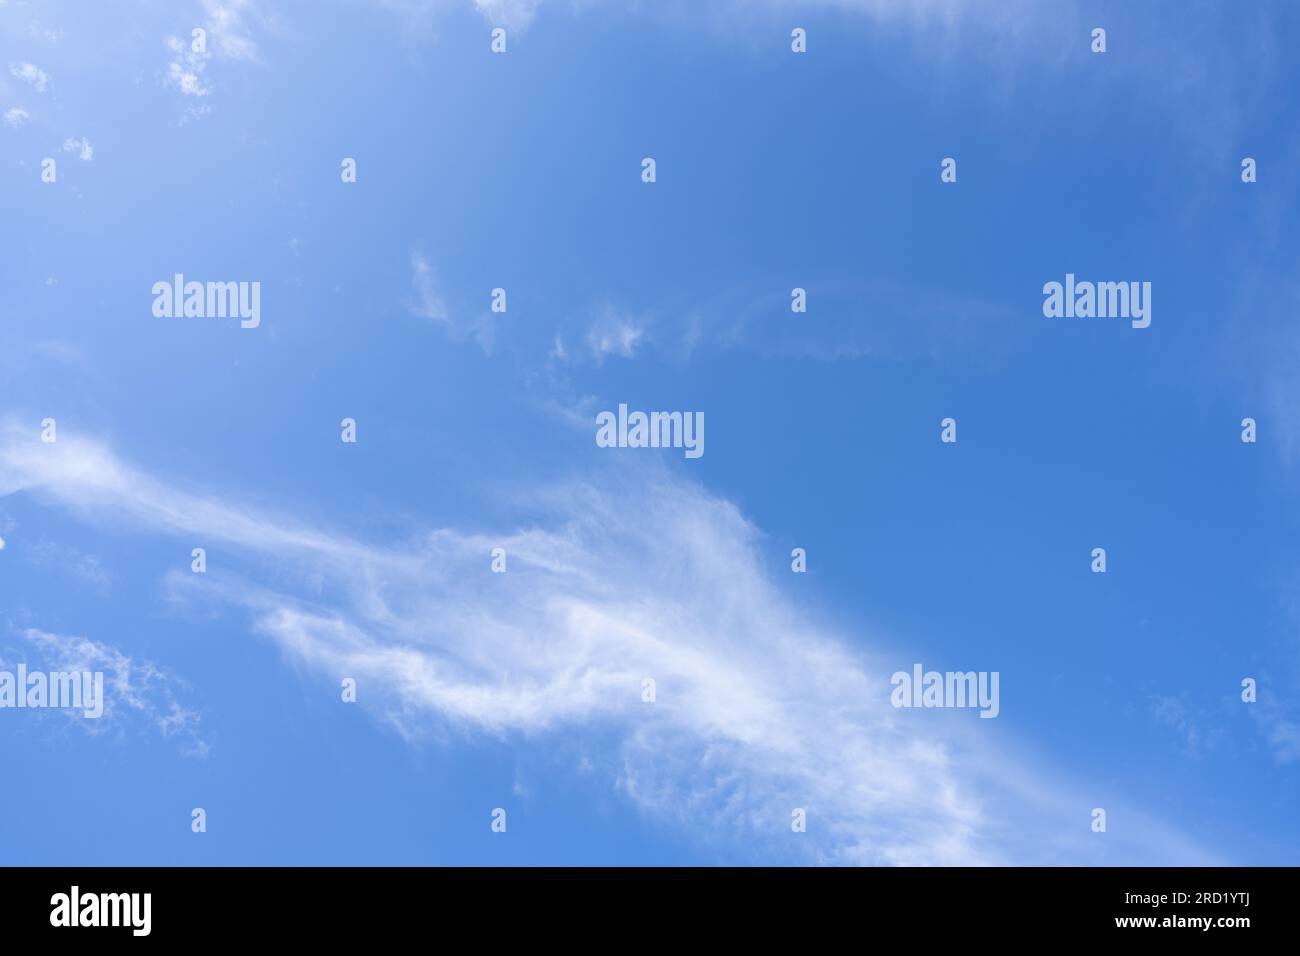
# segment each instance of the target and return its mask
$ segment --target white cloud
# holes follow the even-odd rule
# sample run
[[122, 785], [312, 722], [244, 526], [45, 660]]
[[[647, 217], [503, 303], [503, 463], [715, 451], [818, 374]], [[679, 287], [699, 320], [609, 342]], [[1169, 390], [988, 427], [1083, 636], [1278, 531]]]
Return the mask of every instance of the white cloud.
[[[224, 543], [233, 559], [301, 568], [303, 578], [267, 587], [257, 571], [241, 581], [175, 572], [167, 582], [177, 601], [219, 601], [245, 609], [255, 630], [275, 642], [290, 661], [333, 683], [345, 673], [365, 687], [362, 704], [409, 737], [454, 731], [563, 750], [571, 740], [604, 741], [601, 752], [584, 754], [635, 804], [731, 854], [858, 863], [1094, 862], [1211, 862], [1210, 856], [1157, 821], [1107, 802], [1129, 825], [1100, 841], [1088, 840], [1087, 815], [1096, 788], [1076, 792], [1042, 767], [1028, 765], [974, 715], [895, 710], [888, 704], [888, 675], [917, 652], [897, 653], [878, 637], [869, 651], [811, 615], [766, 571], [768, 543], [733, 505], [664, 470], [611, 473], [562, 484], [526, 504], [544, 523], [501, 534], [439, 530], [380, 547], [230, 504], [231, 494], [209, 497], [182, 491], [130, 467], [102, 446], [67, 435], [48, 446], [14, 427], [0, 431], [0, 496], [26, 490], [95, 521]], [[792, 807], [805, 807], [815, 825], [793, 843], [788, 822]], [[498, 545], [508, 551], [508, 573], [490, 573], [488, 555]], [[658, 703], [641, 703], [641, 680], [656, 679]]]
[[1197, 757], [1220, 746], [1224, 736], [1224, 730], [1214, 718], [1214, 714], [1192, 704], [1182, 697], [1166, 695], [1153, 695], [1150, 702], [1151, 713], [1155, 723], [1175, 733], [1187, 757]]
[[82, 552], [77, 548], [48, 541], [42, 541], [24, 550], [33, 564], [57, 574], [66, 574], [101, 594], [107, 594], [111, 587], [112, 578], [100, 559], [95, 555]]
[[189, 122], [200, 119], [211, 112], [210, 107], [206, 104], [202, 104], [196, 107], [192, 105], [187, 107], [185, 111], [178, 120], [178, 125], [184, 125]]
[[87, 720], [75, 711], [76, 723], [91, 733], [103, 733], [110, 729], [124, 730], [136, 721], [143, 722], [167, 738], [175, 740], [186, 755], [202, 755], [208, 752], [207, 743], [199, 736], [200, 714], [182, 703], [178, 696], [185, 684], [152, 662], [137, 660], [109, 645], [78, 636], [62, 635], [27, 627], [21, 634], [41, 660], [43, 668], [68, 672], [104, 672], [103, 714], [99, 719]]
[[175, 88], [185, 95], [199, 97], [206, 96], [210, 91], [203, 83], [201, 75], [206, 68], [210, 55], [206, 52], [195, 52], [189, 43], [175, 37], [168, 37], [165, 42], [172, 55], [172, 59], [169, 63], [165, 84]]
[[[709, 4], [706, 8], [695, 0], [661, 0], [653, 5], [630, 0], [608, 5], [629, 8], [633, 13], [652, 12], [688, 18], [698, 24], [702, 16], [719, 17], [733, 24], [762, 13], [774, 18], [787, 16], [792, 11], [814, 8], [864, 15], [874, 19], [908, 19], [919, 23], [952, 27], [964, 16], [969, 15], [1002, 24], [1022, 24], [1034, 7], [1026, 0], [1004, 0], [996, 4], [977, 4], [967, 0], [733, 0]], [[523, 31], [534, 21], [543, 6], [543, 0], [470, 0], [474, 9], [492, 26], [500, 26], [512, 31]], [[377, 4], [398, 12], [412, 22], [424, 20], [437, 13], [463, 9], [470, 5], [466, 0], [376, 0]], [[593, 0], [569, 0], [559, 3], [549, 3], [549, 7], [581, 11], [592, 4]]]
[[22, 62], [10, 64], [10, 74], [30, 84], [39, 92], [44, 92], [49, 80], [49, 75], [31, 63]]
[[22, 126], [29, 118], [29, 114], [21, 108], [15, 107], [5, 112], [3, 116], [4, 121], [7, 126], [14, 128]]
[[586, 342], [593, 358], [599, 364], [607, 356], [612, 355], [625, 358], [633, 358], [646, 333], [644, 325], [641, 321], [607, 306], [602, 306], [596, 313], [587, 329]]
[[1259, 705], [1259, 709], [1251, 712], [1260, 722], [1275, 759], [1280, 765], [1300, 761], [1300, 723], [1293, 714], [1288, 714], [1285, 705], [1270, 703]]
[[410, 314], [430, 321], [445, 330], [453, 340], [464, 340], [471, 337], [486, 353], [491, 353], [495, 340], [495, 326], [492, 315], [486, 311], [472, 315], [468, 318], [454, 319], [440, 289], [434, 268], [427, 258], [418, 252], [412, 252], [411, 259], [413, 298], [409, 298], [403, 303]]
[[542, 0], [474, 0], [474, 7], [494, 26], [500, 26], [510, 30], [523, 30], [531, 23], [542, 4]]
[[215, 55], [236, 60], [252, 60], [257, 58], [257, 48], [252, 36], [249, 19], [262, 19], [252, 0], [202, 0], [206, 17], [205, 24]]
[[29, 33], [32, 37], [46, 41], [51, 43], [55, 43], [61, 40], [63, 36], [63, 31], [59, 29], [54, 29], [46, 27], [38, 21], [33, 20], [29, 25]]
[[436, 15], [464, 10], [472, 6], [492, 28], [499, 26], [514, 32], [521, 32], [531, 24], [542, 4], [542, 0], [373, 0], [377, 5], [389, 9], [403, 18], [407, 29], [416, 31], [427, 30], [430, 22]]
[[[193, 36], [186, 38], [169, 36], [164, 41], [171, 54], [164, 83], [186, 96], [205, 97], [211, 93], [211, 86], [205, 82], [205, 72], [213, 58], [238, 61], [252, 61], [258, 58], [257, 46], [253, 38], [250, 21], [267, 22], [251, 0], [203, 0], [204, 19], [202, 25], [205, 34], [202, 49], [196, 50]], [[205, 106], [201, 108], [189, 107], [182, 117], [182, 123], [202, 117], [210, 110]]]
[[168, 71], [168, 83], [185, 95], [196, 96], [206, 96], [210, 90], [202, 84], [197, 70], [186, 70], [179, 61], [174, 61], [169, 64]]
[[83, 137], [81, 138], [70, 138], [66, 139], [62, 147], [64, 152], [74, 152], [78, 153], [78, 158], [83, 161], [91, 161], [94, 153], [93, 147], [87, 139]]
[[432, 267], [427, 258], [418, 252], [413, 252], [411, 256], [412, 284], [416, 299], [407, 301], [407, 308], [414, 315], [439, 323], [450, 323], [450, 318], [446, 305], [440, 293]]

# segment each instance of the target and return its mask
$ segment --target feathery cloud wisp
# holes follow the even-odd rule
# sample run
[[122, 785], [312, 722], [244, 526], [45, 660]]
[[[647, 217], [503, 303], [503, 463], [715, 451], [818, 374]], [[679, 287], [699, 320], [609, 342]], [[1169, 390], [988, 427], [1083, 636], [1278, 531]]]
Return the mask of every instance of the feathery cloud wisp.
[[199, 734], [201, 719], [198, 712], [183, 704], [179, 695], [184, 683], [150, 661], [138, 660], [107, 644], [79, 636], [63, 635], [29, 627], [22, 630], [21, 635], [42, 666], [51, 670], [70, 673], [102, 672], [105, 678], [102, 716], [86, 721], [75, 711], [69, 713], [83, 729], [92, 734], [126, 730], [132, 722], [143, 722], [166, 738], [177, 741], [185, 755], [202, 756], [208, 752], [208, 745]]
[[[0, 431], [0, 495], [26, 491], [96, 521], [126, 523], [135, 533], [200, 534], [252, 566], [267, 560], [299, 567], [302, 581], [269, 588], [248, 577], [172, 574], [167, 583], [177, 598], [238, 606], [289, 659], [335, 684], [342, 676], [357, 677], [366, 706], [409, 738], [442, 729], [536, 745], [602, 741], [594, 759], [633, 803], [737, 854], [739, 846], [766, 858], [862, 863], [1082, 862], [1101, 858], [1098, 842], [1087, 840], [1087, 802], [1045, 768], [1028, 765], [974, 722], [890, 707], [888, 676], [904, 658], [879, 640], [869, 651], [801, 611], [766, 571], [761, 533], [732, 505], [664, 469], [612, 475], [610, 482], [576, 481], [554, 488], [532, 504], [547, 524], [498, 535], [437, 530], [408, 542], [376, 546], [175, 488], [129, 466], [101, 445], [67, 436], [47, 446], [10, 428]], [[1208, 855], [1160, 822], [1110, 806], [1110, 816], [1142, 821], [1108, 835], [1105, 861], [1208, 862]], [[793, 808], [805, 808], [816, 825], [791, 844], [789, 821]], [[495, 546], [507, 550], [508, 573], [491, 574], [488, 555]], [[656, 681], [656, 703], [641, 700], [645, 678]]]

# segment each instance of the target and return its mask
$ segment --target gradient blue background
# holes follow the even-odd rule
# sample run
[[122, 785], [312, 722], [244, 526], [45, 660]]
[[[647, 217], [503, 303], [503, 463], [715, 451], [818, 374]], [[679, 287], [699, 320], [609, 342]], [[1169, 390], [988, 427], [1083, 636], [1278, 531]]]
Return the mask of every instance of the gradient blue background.
[[[1024, 14], [957, 2], [918, 15], [887, 4], [543, 5], [500, 57], [488, 52], [491, 19], [466, 4], [259, 3], [244, 12], [257, 57], [209, 63], [207, 115], [181, 123], [190, 100], [165, 82], [165, 35], [184, 36], [213, 11], [199, 3], [9, 3], [0, 8], [4, 62], [34, 62], [52, 78], [43, 94], [5, 72], [0, 111], [21, 104], [31, 119], [1, 130], [0, 413], [98, 437], [147, 472], [190, 479], [366, 539], [392, 539], [408, 526], [513, 525], [502, 488], [569, 476], [595, 454], [590, 432], [563, 426], [549, 408], [594, 395], [600, 408], [704, 409], [708, 451], [698, 462], [662, 454], [768, 534], [772, 573], [784, 574], [792, 546], [810, 553], [797, 598], [857, 628], [899, 634], [919, 661], [1002, 672], [1000, 733], [1145, 807], [1227, 863], [1295, 863], [1300, 828], [1295, 457], [1297, 73], [1300, 15], [1291, 3], [1033, 5]], [[9, 864], [702, 863], [786, 858], [777, 850], [725, 849], [642, 813], [604, 785], [566, 773], [548, 747], [454, 738], [410, 744], [290, 665], [235, 613], [203, 615], [167, 606], [159, 579], [188, 563], [189, 543], [85, 522], [28, 494], [0, 498], [0, 646], [19, 647], [22, 628], [87, 635], [156, 662], [186, 682], [210, 752], [192, 757], [150, 731], [91, 736], [0, 710], [0, 862]], [[174, 274], [262, 281], [262, 328], [152, 318], [149, 286]], [[1043, 318], [1041, 285], [1064, 276], [1153, 283], [1153, 324]], [[496, 285], [510, 293], [490, 349], [413, 314], [412, 254], [430, 262], [450, 314], [481, 316]], [[583, 331], [603, 309], [627, 316], [645, 332], [633, 356], [584, 354]], [[25, 558], [22, 541], [42, 539], [97, 557], [109, 582], [96, 588], [58, 563]], [[489, 833], [484, 808], [511, 806], [509, 839]], [[66, 135], [91, 140], [91, 162], [58, 150]], [[1255, 712], [1237, 698], [1243, 676], [1261, 680]], [[188, 807], [209, 809], [205, 839], [189, 833]], [[336, 439], [344, 415], [363, 429], [355, 449]], [[59, 184], [39, 183], [41, 157], [58, 156]], [[1090, 27], [1108, 29], [1107, 54], [1088, 53]], [[1259, 444], [1240, 443], [1240, 418], [1258, 418]], [[937, 441], [942, 417], [958, 419], [958, 445]], [[808, 288], [808, 314], [789, 313], [791, 287]], [[339, 183], [341, 157], [358, 159], [359, 183]], [[808, 29], [809, 53], [789, 52], [791, 27]], [[1095, 546], [1108, 549], [1108, 574], [1087, 572]], [[1241, 157], [1258, 159], [1259, 183], [1240, 182]], [[939, 183], [944, 156], [958, 159], [958, 183]], [[640, 182], [641, 157], [656, 157], [658, 183]], [[560, 333], [573, 360], [547, 357]]]

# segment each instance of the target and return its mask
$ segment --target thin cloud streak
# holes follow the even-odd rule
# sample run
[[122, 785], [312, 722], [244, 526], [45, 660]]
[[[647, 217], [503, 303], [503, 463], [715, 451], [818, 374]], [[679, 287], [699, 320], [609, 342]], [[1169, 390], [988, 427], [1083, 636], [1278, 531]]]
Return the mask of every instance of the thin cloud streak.
[[[373, 546], [182, 490], [132, 468], [100, 444], [66, 437], [49, 446], [11, 426], [0, 432], [0, 495], [27, 491], [95, 521], [115, 520], [135, 530], [222, 540], [245, 562], [297, 563], [302, 582], [265, 587], [256, 575], [173, 573], [165, 583], [177, 600], [240, 606], [290, 661], [332, 683], [355, 676], [361, 703], [416, 744], [430, 735], [489, 736], [530, 747], [587, 739], [614, 740], [598, 757], [616, 787], [655, 820], [675, 822], [723, 854], [830, 863], [901, 864], [1215, 862], [1209, 854], [1157, 822], [1108, 803], [1110, 818], [1131, 822], [1102, 837], [1087, 832], [1089, 802], [1044, 769], [1023, 762], [968, 715], [898, 711], [889, 706], [888, 676], [904, 658], [881, 642], [868, 653], [798, 608], [765, 569], [763, 536], [734, 506], [663, 468], [617, 473], [555, 487], [530, 504], [547, 524], [498, 535], [439, 530], [388, 546]], [[809, 832], [792, 834], [789, 815], [796, 806], [808, 810]], [[491, 574], [488, 557], [494, 547], [506, 548], [508, 573]], [[656, 703], [642, 702], [643, 679], [656, 680]]]

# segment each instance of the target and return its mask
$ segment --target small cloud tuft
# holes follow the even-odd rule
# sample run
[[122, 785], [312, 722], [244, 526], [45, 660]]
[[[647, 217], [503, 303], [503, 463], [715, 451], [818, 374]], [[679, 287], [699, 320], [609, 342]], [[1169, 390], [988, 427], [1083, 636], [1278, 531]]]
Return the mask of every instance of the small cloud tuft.
[[91, 161], [93, 157], [94, 151], [93, 147], [85, 137], [79, 138], [70, 138], [66, 139], [62, 147], [64, 152], [74, 152], [78, 154], [78, 158], [83, 161]]
[[10, 68], [11, 75], [28, 83], [34, 87], [37, 92], [44, 92], [49, 82], [49, 75], [33, 64], [27, 62], [11, 63]]

